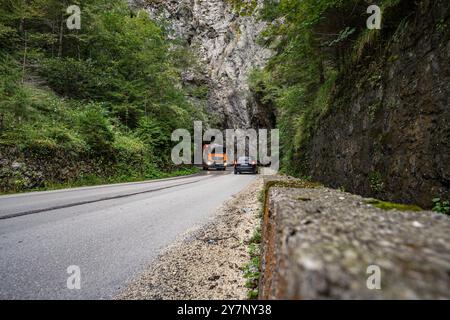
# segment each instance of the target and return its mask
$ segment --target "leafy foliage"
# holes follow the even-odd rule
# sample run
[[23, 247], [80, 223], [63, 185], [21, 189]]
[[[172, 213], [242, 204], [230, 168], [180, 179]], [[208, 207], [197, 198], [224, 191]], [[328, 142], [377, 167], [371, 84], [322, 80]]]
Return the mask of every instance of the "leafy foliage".
[[246, 280], [245, 286], [249, 289], [248, 296], [249, 299], [257, 299], [259, 293], [258, 286], [260, 275], [261, 244], [261, 240], [262, 236], [260, 226], [254, 232], [249, 242], [248, 250], [250, 258], [250, 262], [244, 265], [244, 277]]
[[448, 201], [443, 200], [439, 198], [435, 198], [432, 200], [433, 204], [433, 211], [445, 214], [450, 215], [450, 202]]

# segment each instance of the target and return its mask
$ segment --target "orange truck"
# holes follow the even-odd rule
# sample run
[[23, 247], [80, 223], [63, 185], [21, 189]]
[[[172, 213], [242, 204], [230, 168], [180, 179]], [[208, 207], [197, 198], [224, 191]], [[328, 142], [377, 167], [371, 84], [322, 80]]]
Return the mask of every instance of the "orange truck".
[[228, 160], [226, 152], [226, 147], [224, 146], [213, 144], [205, 144], [202, 151], [207, 152], [207, 160], [203, 162], [203, 170], [208, 170], [212, 169], [221, 170], [225, 171], [228, 165]]

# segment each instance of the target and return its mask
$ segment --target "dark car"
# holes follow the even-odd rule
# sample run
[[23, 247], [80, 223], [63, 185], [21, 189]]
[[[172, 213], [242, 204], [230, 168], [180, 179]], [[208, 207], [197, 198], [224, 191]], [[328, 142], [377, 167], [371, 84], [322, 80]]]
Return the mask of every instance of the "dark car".
[[256, 160], [246, 156], [244, 157], [239, 157], [234, 163], [234, 174], [240, 174], [244, 172], [246, 172], [256, 174], [257, 172], [257, 162]]

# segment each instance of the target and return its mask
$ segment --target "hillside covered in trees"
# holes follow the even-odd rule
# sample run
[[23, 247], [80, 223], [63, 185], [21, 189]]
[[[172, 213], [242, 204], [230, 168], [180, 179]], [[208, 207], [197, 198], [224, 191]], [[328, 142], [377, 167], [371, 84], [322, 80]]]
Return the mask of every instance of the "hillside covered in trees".
[[[448, 199], [450, 187], [450, 144], [449, 73], [450, 5], [448, 1], [434, 0], [381, 0], [377, 1], [343, 0], [266, 0], [259, 15], [269, 25], [259, 39], [264, 46], [272, 48], [275, 53], [263, 70], [256, 70], [249, 80], [255, 96], [270, 110], [275, 106], [277, 114], [277, 126], [281, 132], [281, 162], [284, 172], [299, 177], [308, 178], [355, 193], [406, 203], [417, 203], [424, 207], [430, 207], [434, 198]], [[369, 29], [365, 24], [370, 15], [366, 11], [371, 4], [379, 5], [382, 15], [380, 29]]]
[[[172, 166], [170, 159], [171, 133], [175, 128], [191, 128], [194, 120], [208, 121], [201, 105], [194, 105], [193, 101], [201, 101], [205, 95], [205, 88], [193, 84], [188, 87], [181, 85], [180, 74], [184, 68], [196, 68], [196, 57], [177, 40], [169, 40], [164, 28], [154, 23], [145, 11], [131, 10], [125, 0], [91, 0], [75, 1], [37, 0], [30, 1], [14, 0], [1, 0], [0, 12], [0, 184], [2, 191], [16, 191], [46, 187], [61, 183], [73, 185], [136, 180], [189, 172]], [[68, 6], [74, 4], [82, 8], [81, 29], [69, 30], [66, 24]]]

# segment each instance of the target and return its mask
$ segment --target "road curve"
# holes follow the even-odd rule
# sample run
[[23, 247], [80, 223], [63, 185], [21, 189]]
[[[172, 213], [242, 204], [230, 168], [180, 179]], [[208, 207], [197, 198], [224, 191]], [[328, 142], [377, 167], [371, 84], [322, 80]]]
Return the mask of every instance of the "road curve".
[[[199, 224], [206, 222], [217, 207], [232, 195], [240, 191], [255, 178], [251, 175], [233, 175], [228, 172], [210, 172], [200, 175], [145, 182], [82, 188], [4, 196], [0, 196], [0, 299], [110, 299], [130, 280], [151, 263], [156, 256], [179, 236]], [[81, 269], [81, 289], [67, 289], [68, 276], [67, 268], [74, 265]]]

